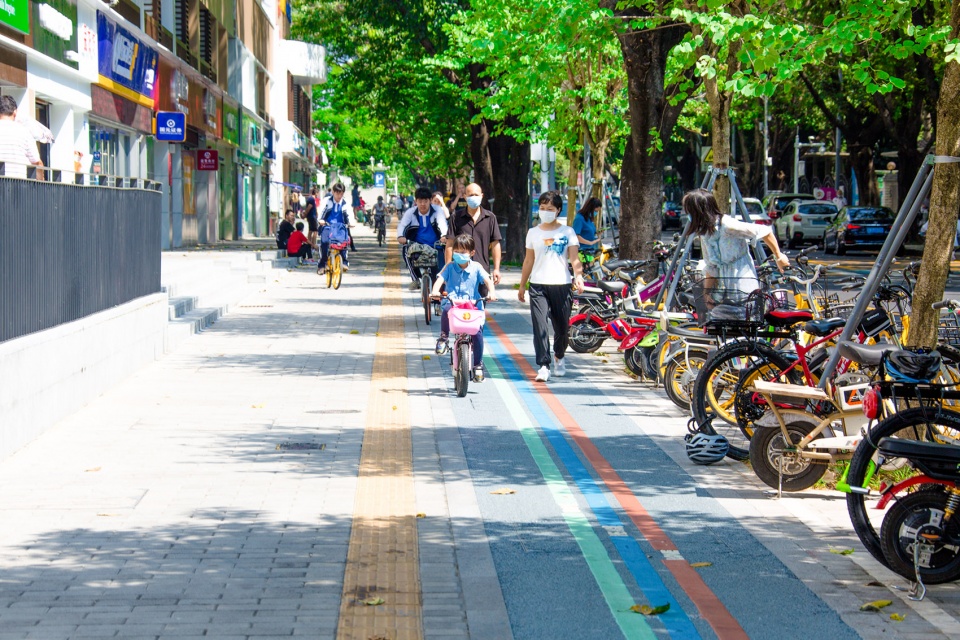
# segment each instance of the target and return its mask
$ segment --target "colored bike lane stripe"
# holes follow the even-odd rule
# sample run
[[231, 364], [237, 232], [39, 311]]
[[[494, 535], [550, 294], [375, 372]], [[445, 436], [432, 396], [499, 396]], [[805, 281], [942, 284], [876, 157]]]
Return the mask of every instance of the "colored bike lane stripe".
[[[538, 384], [533, 392], [555, 416], [556, 420], [577, 446], [599, 477], [602, 483], [653, 548], [663, 554], [662, 562], [699, 611], [701, 616], [721, 639], [745, 639], [749, 637], [737, 621], [689, 563], [680, 557], [676, 546], [645, 509], [637, 498], [558, 399], [546, 385]], [[513, 378], [519, 388], [533, 386], [529, 382], [535, 375], [533, 368], [512, 342], [500, 326], [492, 318], [488, 318], [487, 323], [495, 337], [495, 349], [502, 347], [507, 353], [504, 361], [511, 360], [515, 365]], [[543, 422], [553, 425], [552, 419]]]
[[530, 383], [520, 377], [516, 367], [496, 338], [487, 342], [503, 375], [512, 382], [517, 393], [550, 443], [601, 526], [613, 528], [606, 530], [617, 552], [651, 606], [670, 605], [670, 609], [658, 617], [671, 637], [680, 640], [694, 639], [701, 637], [683, 609], [652, 566], [643, 550], [635, 539], [624, 532], [618, 532], [623, 526], [624, 522], [612, 507], [603, 493], [554, 422]]
[[526, 413], [512, 386], [491, 357], [487, 355], [485, 358], [490, 379], [518, 427], [520, 433], [543, 478], [582, 554], [613, 616], [624, 636], [629, 640], [654, 640], [656, 635], [643, 617], [628, 610], [635, 602], [612, 562], [606, 549], [579, 506], [575, 497]]

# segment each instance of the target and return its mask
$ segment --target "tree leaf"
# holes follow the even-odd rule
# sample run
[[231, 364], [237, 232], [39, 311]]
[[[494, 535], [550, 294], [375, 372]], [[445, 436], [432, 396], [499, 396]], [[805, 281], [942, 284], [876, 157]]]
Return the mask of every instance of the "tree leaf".
[[906, 618], [906, 614], [893, 613], [890, 615], [890, 619], [896, 622], [901, 622]]
[[363, 605], [372, 606], [377, 606], [385, 603], [385, 600], [379, 597], [371, 597], [361, 601]]
[[670, 604], [668, 603], [654, 607], [647, 605], [632, 605], [629, 610], [635, 613], [639, 613], [646, 616], [658, 615], [667, 612], [670, 608]]
[[713, 566], [711, 562], [696, 562], [690, 564], [690, 567], [695, 568], [700, 568]]
[[834, 554], [846, 556], [854, 553], [854, 549], [830, 549], [829, 551]]
[[865, 604], [860, 607], [860, 611], [864, 611], [877, 612], [883, 608], [891, 605], [893, 601], [887, 600], [877, 600]]
[[509, 488], [502, 488], [489, 492], [493, 495], [507, 495], [514, 494], [517, 492], [513, 489]]

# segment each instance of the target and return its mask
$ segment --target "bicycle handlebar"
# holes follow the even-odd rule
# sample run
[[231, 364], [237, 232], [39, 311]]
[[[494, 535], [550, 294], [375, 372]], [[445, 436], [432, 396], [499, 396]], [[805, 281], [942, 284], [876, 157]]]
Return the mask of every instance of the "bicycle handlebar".
[[938, 302], [933, 303], [931, 306], [932, 309], [937, 310], [947, 308], [951, 310], [956, 310], [960, 305], [960, 301], [956, 300], [945, 299], [945, 300]]

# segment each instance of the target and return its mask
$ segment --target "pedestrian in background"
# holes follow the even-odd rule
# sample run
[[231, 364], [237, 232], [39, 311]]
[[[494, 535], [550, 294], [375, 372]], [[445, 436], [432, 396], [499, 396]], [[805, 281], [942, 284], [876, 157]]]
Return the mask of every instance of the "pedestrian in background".
[[581, 246], [580, 251], [585, 253], [592, 254], [596, 252], [601, 241], [597, 236], [597, 231], [595, 221], [598, 213], [602, 207], [601, 201], [597, 198], [589, 198], [583, 205], [576, 215], [574, 219], [572, 227], [577, 236]]
[[[526, 287], [529, 282], [531, 312], [536, 362], [539, 367], [535, 380], [545, 382], [549, 379], [551, 359], [548, 328], [551, 324], [554, 332], [553, 351], [553, 375], [560, 377], [566, 374], [564, 357], [568, 342], [568, 332], [572, 303], [571, 283], [578, 293], [583, 293], [582, 266], [578, 257], [579, 243], [577, 236], [571, 228], [561, 223], [558, 218], [563, 206], [563, 198], [558, 191], [547, 191], [539, 196], [539, 225], [528, 230], [525, 244], [526, 248], [518, 294], [519, 302], [525, 302]], [[567, 264], [572, 265], [574, 276], [572, 280]]]
[[312, 258], [312, 249], [307, 237], [303, 234], [304, 226], [303, 222], [297, 222], [295, 231], [289, 236], [287, 247], [287, 252], [289, 257], [295, 257], [299, 259], [308, 259]]
[[295, 215], [292, 209], [286, 209], [284, 218], [279, 225], [277, 230], [276, 237], [277, 248], [280, 250], [287, 250], [289, 240], [295, 229], [294, 225]]
[[10, 177], [27, 178], [27, 165], [42, 167], [43, 164], [38, 154], [36, 141], [24, 125], [16, 121], [18, 107], [16, 101], [10, 96], [0, 96], [0, 162], [4, 162], [4, 175]]

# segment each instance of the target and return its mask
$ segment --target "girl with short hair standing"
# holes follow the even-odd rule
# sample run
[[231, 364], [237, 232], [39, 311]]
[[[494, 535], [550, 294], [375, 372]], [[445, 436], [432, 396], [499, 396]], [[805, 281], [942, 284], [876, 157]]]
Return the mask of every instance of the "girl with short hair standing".
[[[563, 198], [558, 191], [547, 191], [539, 197], [539, 225], [528, 230], [526, 237], [526, 250], [522, 270], [518, 297], [521, 302], [525, 302], [526, 288], [529, 281], [531, 311], [536, 359], [539, 369], [535, 380], [545, 382], [549, 379], [551, 359], [553, 365], [553, 375], [560, 377], [565, 375], [564, 357], [568, 341], [569, 322], [572, 304], [571, 282], [579, 294], [583, 291], [582, 266], [578, 257], [579, 241], [575, 232], [557, 220], [563, 205]], [[551, 358], [548, 331], [550, 323], [554, 331], [553, 354]], [[574, 274], [572, 280], [568, 268], [568, 262], [572, 265]]]

